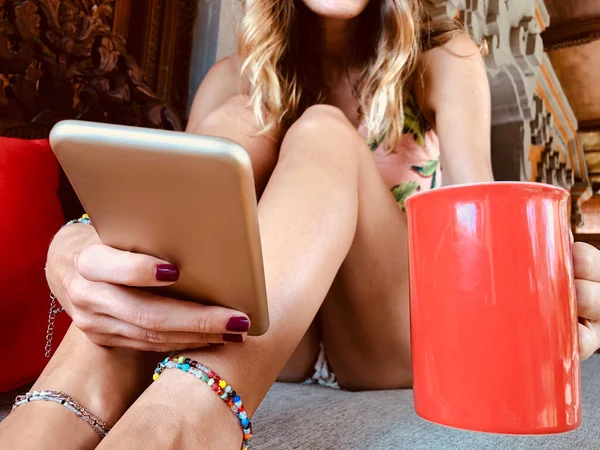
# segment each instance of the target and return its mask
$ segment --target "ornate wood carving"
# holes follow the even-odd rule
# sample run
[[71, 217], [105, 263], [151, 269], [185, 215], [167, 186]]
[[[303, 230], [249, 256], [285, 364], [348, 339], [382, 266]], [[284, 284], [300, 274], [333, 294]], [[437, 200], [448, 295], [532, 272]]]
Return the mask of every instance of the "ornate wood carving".
[[177, 113], [162, 99], [157, 96], [143, 79], [144, 74], [134, 57], [127, 53], [125, 39], [111, 31], [115, 0], [0, 0], [0, 134], [24, 137], [44, 137], [57, 121], [68, 118], [99, 121], [148, 127], [180, 130], [182, 125]]

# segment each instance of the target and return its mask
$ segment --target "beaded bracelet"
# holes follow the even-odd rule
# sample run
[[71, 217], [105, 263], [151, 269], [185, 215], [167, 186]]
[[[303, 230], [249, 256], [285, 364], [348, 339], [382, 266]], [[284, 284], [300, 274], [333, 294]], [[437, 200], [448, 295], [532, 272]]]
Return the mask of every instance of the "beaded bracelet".
[[68, 222], [60, 228], [64, 228], [68, 226], [73, 224], [80, 223], [92, 225], [92, 223], [88, 215], [89, 214], [83, 214], [79, 219], [75, 219]]
[[167, 369], [178, 369], [191, 374], [209, 385], [212, 389], [227, 405], [240, 421], [244, 434], [242, 446], [242, 450], [248, 450], [253, 433], [252, 425], [245, 410], [241, 399], [226, 381], [217, 376], [215, 372], [198, 362], [182, 356], [168, 357], [158, 363], [157, 367], [153, 376], [153, 380], [157, 380], [162, 372]]

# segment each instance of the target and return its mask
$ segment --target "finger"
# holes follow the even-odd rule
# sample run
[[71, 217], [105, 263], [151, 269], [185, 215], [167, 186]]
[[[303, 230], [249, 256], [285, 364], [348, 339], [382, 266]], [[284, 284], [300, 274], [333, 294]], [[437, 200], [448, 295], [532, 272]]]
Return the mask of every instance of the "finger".
[[158, 331], [176, 331], [211, 334], [242, 333], [247, 332], [250, 326], [250, 322], [247, 315], [230, 309], [216, 306], [207, 306], [196, 303], [163, 297], [143, 291], [104, 283], [99, 283], [94, 291], [97, 306], [102, 310], [97, 311], [141, 328]]
[[119, 348], [126, 348], [140, 351], [155, 352], [161, 353], [166, 352], [179, 351], [189, 349], [196, 349], [220, 344], [192, 343], [155, 343], [127, 338], [127, 337], [111, 335], [88, 335], [89, 339], [96, 344], [101, 346]]
[[[141, 341], [159, 344], [196, 344], [220, 344], [225, 342], [227, 335], [221, 334], [207, 334], [175, 331], [169, 332], [146, 329], [110, 318], [116, 323], [110, 328], [114, 330], [114, 334], [137, 341]], [[240, 335], [240, 344], [245, 340], [245, 335]]]
[[576, 242], [573, 246], [573, 251], [574, 273], [576, 279], [583, 279], [591, 281], [600, 282], [600, 251], [594, 247], [586, 243], [580, 242]]
[[580, 317], [594, 321], [600, 321], [600, 283], [581, 279], [575, 279], [575, 285], [577, 297], [578, 309], [578, 314]]
[[94, 244], [83, 249], [77, 257], [76, 266], [79, 273], [86, 279], [90, 281], [101, 282], [137, 287], [163, 286], [171, 284], [179, 279], [179, 271], [177, 267], [163, 260], [147, 255], [122, 251], [100, 244]]
[[579, 336], [580, 354], [582, 361], [593, 355], [600, 347], [600, 322], [594, 322], [583, 319], [578, 325]]
[[86, 335], [103, 336], [108, 336], [117, 335], [134, 340], [142, 341], [159, 344], [203, 344], [244, 343], [247, 336], [247, 333], [236, 333], [208, 334], [191, 332], [169, 331], [159, 331], [146, 329], [127, 323], [104, 314], [89, 312], [74, 314], [73, 321]]

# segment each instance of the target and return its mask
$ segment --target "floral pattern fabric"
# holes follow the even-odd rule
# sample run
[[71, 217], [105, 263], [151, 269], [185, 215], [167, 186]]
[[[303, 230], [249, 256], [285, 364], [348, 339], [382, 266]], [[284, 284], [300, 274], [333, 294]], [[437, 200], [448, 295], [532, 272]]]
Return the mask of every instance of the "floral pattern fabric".
[[[386, 154], [381, 145], [381, 140], [374, 142], [367, 142], [373, 153], [376, 163], [384, 180], [390, 189], [399, 206], [404, 210], [404, 203], [408, 197], [419, 191], [431, 189], [441, 185], [441, 174], [439, 142], [435, 133], [429, 126], [420, 113], [413, 96], [409, 95], [405, 107], [405, 116], [403, 134], [397, 147], [393, 153]], [[361, 126], [358, 131], [363, 135], [367, 135], [365, 127]]]

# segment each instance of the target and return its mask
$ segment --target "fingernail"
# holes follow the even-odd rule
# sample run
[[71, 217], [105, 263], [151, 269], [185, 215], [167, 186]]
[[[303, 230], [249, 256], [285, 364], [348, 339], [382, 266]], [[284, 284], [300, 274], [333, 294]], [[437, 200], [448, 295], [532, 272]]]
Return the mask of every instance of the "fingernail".
[[229, 320], [226, 326], [226, 331], [237, 332], [247, 332], [250, 327], [250, 323], [248, 318], [241, 316], [237, 316], [229, 319]]
[[238, 334], [223, 334], [222, 338], [224, 342], [235, 343], [243, 343], [243, 336]]
[[180, 276], [180, 272], [178, 268], [174, 265], [168, 264], [161, 264], [156, 267], [156, 280], [163, 282], [174, 282], [178, 280]]

